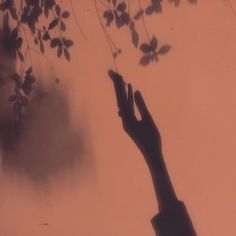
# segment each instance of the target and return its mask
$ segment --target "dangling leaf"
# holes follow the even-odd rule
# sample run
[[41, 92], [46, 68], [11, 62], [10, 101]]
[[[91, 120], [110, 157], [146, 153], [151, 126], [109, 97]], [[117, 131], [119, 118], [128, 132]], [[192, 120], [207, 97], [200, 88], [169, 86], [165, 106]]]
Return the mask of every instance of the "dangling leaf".
[[150, 6], [146, 8], [145, 12], [147, 15], [151, 15], [154, 11], [155, 10], [153, 6]]
[[56, 5], [55, 7], [55, 11], [58, 17], [59, 16], [61, 15], [61, 9], [59, 5]]
[[67, 18], [71, 15], [70, 14], [68, 11], [64, 11], [61, 16], [63, 17], [61, 18]]
[[144, 10], [142, 9], [141, 9], [135, 14], [134, 18], [135, 20], [139, 20], [143, 15], [144, 14]]
[[118, 4], [117, 9], [116, 7], [117, 10], [122, 12], [126, 10], [127, 6], [125, 2], [120, 2], [122, 3]]
[[65, 24], [61, 19], [60, 24], [61, 30], [64, 31], [66, 30], [66, 25]]
[[49, 32], [45, 32], [47, 33], [44, 33], [43, 37], [41, 38], [46, 41], [51, 39], [50, 38]]
[[170, 45], [165, 45], [163, 46], [159, 49], [158, 54], [163, 55], [167, 53], [168, 53], [171, 48]]
[[58, 17], [57, 19], [56, 17], [49, 25], [48, 29], [50, 30], [54, 28], [54, 27], [58, 25], [59, 21]]
[[142, 57], [139, 63], [144, 66], [146, 66], [150, 63], [151, 59], [151, 55], [146, 55]]
[[114, 19], [114, 16], [112, 11], [110, 9], [109, 11], [105, 11], [103, 15], [104, 19], [105, 17], [107, 21], [106, 25], [109, 26], [110, 26]]
[[152, 50], [151, 46], [149, 44], [143, 43], [142, 45], [141, 43], [140, 50], [144, 53], [150, 53]]
[[74, 45], [72, 44], [74, 44], [72, 40], [68, 39], [63, 39], [63, 41], [64, 45], [68, 48], [72, 46]]
[[123, 12], [120, 17], [123, 23], [124, 24], [128, 25], [130, 21], [130, 17], [128, 13], [124, 12]]
[[54, 38], [51, 40], [50, 47], [53, 48], [57, 46], [60, 46], [62, 44], [60, 38]]
[[157, 49], [158, 43], [157, 39], [154, 35], [150, 43], [151, 50], [152, 49], [154, 51]]
[[65, 57], [69, 62], [70, 60], [70, 55], [69, 51], [65, 48], [63, 48], [64, 53]]
[[134, 28], [132, 31], [132, 41], [133, 45], [137, 48], [139, 43], [139, 36], [136, 30]]

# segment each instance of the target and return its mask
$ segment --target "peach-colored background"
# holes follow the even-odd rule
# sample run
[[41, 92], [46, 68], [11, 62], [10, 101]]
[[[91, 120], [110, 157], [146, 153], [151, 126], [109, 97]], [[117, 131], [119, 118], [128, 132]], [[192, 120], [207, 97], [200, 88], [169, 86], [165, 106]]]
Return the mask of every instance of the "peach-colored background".
[[[172, 50], [157, 63], [145, 68], [137, 66], [140, 54], [131, 45], [128, 31], [124, 30], [112, 32], [113, 37], [123, 49], [123, 54], [118, 61], [119, 69], [127, 81], [132, 82], [135, 88], [141, 89], [152, 113], [159, 126], [163, 137], [165, 158], [179, 198], [185, 201], [190, 213], [198, 235], [205, 236], [236, 235], [235, 221], [236, 215], [236, 190], [235, 186], [236, 174], [235, 170], [236, 162], [236, 73], [235, 69], [236, 55], [236, 17], [226, 1], [199, 0], [197, 5], [193, 6], [183, 0], [179, 8], [174, 8], [165, 1], [163, 14], [146, 19], [149, 31], [158, 34], [159, 42], [172, 44]], [[55, 60], [55, 68], [61, 79], [61, 85], [69, 89], [72, 119], [74, 126], [81, 114], [86, 120], [93, 148], [91, 161], [95, 167], [84, 169], [82, 176], [78, 173], [69, 174], [39, 190], [34, 187], [25, 180], [15, 176], [0, 174], [0, 236], [75, 236], [79, 235], [88, 236], [96, 235], [111, 236], [150, 236], [154, 234], [149, 221], [157, 212], [157, 208], [149, 174], [141, 155], [123, 131], [118, 117], [113, 88], [106, 72], [112, 65], [112, 59], [94, 10], [93, 1], [77, 0], [74, 4], [82, 27], [88, 37], [87, 41], [83, 39], [72, 20], [69, 29], [77, 43], [73, 50], [71, 64]], [[42, 60], [37, 65], [37, 70], [43, 74], [48, 74], [47, 63]], [[141, 34], [144, 40], [145, 35], [140, 24]], [[50, 226], [42, 226], [38, 224], [48, 222]], [[232, 5], [236, 7], [236, 1], [231, 0]]]

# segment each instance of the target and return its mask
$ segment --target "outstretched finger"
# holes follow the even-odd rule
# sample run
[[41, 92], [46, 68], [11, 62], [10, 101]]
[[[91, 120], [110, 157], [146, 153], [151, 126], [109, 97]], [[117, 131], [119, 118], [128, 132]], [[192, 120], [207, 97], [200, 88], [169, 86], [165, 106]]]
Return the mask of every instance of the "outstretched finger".
[[128, 84], [128, 102], [132, 115], [134, 115], [134, 103], [133, 92], [132, 85], [130, 84]]
[[115, 72], [111, 70], [110, 69], [108, 73], [113, 82], [116, 94], [118, 108], [119, 108], [121, 113], [123, 113], [127, 108], [127, 96], [125, 88], [125, 84], [123, 80], [122, 76]]
[[151, 118], [151, 116], [146, 105], [142, 95], [140, 92], [141, 91], [136, 91], [134, 95], [135, 101], [136, 104], [142, 118], [143, 119], [147, 119]]

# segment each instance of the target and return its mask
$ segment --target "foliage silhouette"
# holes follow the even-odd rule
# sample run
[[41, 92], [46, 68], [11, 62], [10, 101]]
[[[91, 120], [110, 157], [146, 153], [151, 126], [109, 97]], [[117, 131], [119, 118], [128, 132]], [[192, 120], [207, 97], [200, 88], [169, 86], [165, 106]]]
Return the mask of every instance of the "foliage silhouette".
[[[63, 57], [68, 61], [72, 60], [70, 50], [74, 43], [71, 39], [66, 37], [67, 25], [67, 20], [71, 15], [70, 10], [62, 9], [61, 0], [3, 0], [0, 4], [0, 10], [3, 15], [3, 23], [2, 30], [4, 35], [3, 40], [4, 47], [12, 57], [21, 62], [21, 68], [14, 74], [8, 76], [14, 81], [15, 85], [14, 93], [10, 95], [9, 100], [14, 110], [17, 119], [21, 120], [25, 108], [29, 103], [29, 99], [35, 86], [36, 77], [32, 63], [31, 50], [38, 50], [44, 56], [48, 47], [56, 51], [56, 55], [59, 59]], [[126, 27], [129, 31], [132, 44], [136, 49], [140, 50], [141, 56], [139, 64], [143, 66], [147, 66], [152, 62], [158, 62], [159, 56], [168, 53], [171, 47], [167, 44], [159, 47], [158, 42], [158, 38], [154, 35], [150, 36], [146, 24], [145, 17], [156, 14], [160, 14], [163, 10], [163, 0], [149, 0], [149, 3], [142, 7], [142, 0], [137, 0], [138, 6], [136, 10], [133, 1], [127, 0], [94, 0], [95, 7], [98, 17], [111, 51], [115, 66], [118, 72], [116, 60], [122, 53], [121, 48], [117, 47], [109, 32], [109, 28], [112, 27], [119, 29]], [[140, 20], [146, 33], [146, 40], [143, 40], [138, 29], [137, 25]], [[69, 0], [72, 13], [75, 17], [76, 22], [83, 36], [84, 36], [79, 24], [78, 19], [75, 15], [73, 3]], [[169, 4], [179, 5], [180, 0], [169, 0]], [[187, 0], [192, 4], [197, 2], [197, 0]], [[30, 47], [32, 41], [36, 48]], [[130, 8], [136, 14], [131, 14]], [[58, 77], [54, 81], [59, 82]]]
[[[138, 9], [131, 9], [137, 12], [132, 16], [130, 12], [130, 9], [133, 2], [129, 0], [124, 0], [120, 1], [116, 0], [94, 0], [96, 7], [98, 16], [104, 32], [107, 41], [110, 47], [113, 57], [115, 66], [118, 72], [116, 59], [121, 53], [120, 49], [116, 45], [111, 36], [109, 35], [108, 28], [113, 26], [119, 29], [125, 27], [129, 29], [131, 36], [131, 41], [134, 47], [141, 50], [141, 53], [145, 53], [141, 57], [139, 64], [143, 66], [147, 66], [152, 62], [158, 62], [158, 55], [163, 55], [167, 53], [170, 49], [170, 45], [165, 45], [160, 48], [158, 52], [156, 50], [157, 48], [151, 50], [147, 52], [144, 48], [153, 47], [152, 44], [157, 42], [157, 38], [154, 34], [151, 38], [146, 25], [145, 16], [150, 16], [154, 14], [160, 14], [163, 10], [163, 0], [150, 0], [148, 5], [145, 7], [142, 6], [141, 0], [137, 0], [138, 2]], [[141, 39], [139, 31], [137, 30], [136, 23], [141, 20], [146, 34], [146, 40], [141, 43]], [[169, 0], [169, 3], [177, 7], [180, 3], [180, 0]], [[101, 18], [99, 10], [100, 5], [105, 9], [103, 12], [103, 18], [105, 22], [104, 24]], [[193, 4], [197, 3], [197, 0], [188, 0], [189, 3]]]
[[[27, 106], [29, 97], [33, 90], [36, 77], [33, 72], [32, 63], [30, 42], [29, 41], [28, 30], [31, 32], [32, 40], [41, 53], [45, 54], [45, 44], [48, 44], [53, 49], [57, 50], [57, 57], [59, 58], [63, 55], [68, 62], [70, 59], [70, 54], [69, 50], [73, 44], [72, 40], [65, 37], [64, 32], [66, 29], [66, 21], [70, 16], [70, 11], [62, 10], [60, 5], [54, 0], [23, 0], [19, 1], [13, 0], [3, 0], [0, 5], [0, 9], [3, 14], [3, 25], [2, 29], [3, 33], [3, 45], [5, 50], [15, 59], [21, 61], [21, 69], [16, 73], [9, 76], [15, 83], [15, 88], [14, 93], [9, 97], [9, 101], [13, 104], [13, 109], [18, 120], [21, 120], [23, 109]], [[27, 60], [31, 60], [27, 68]], [[55, 34], [55, 29], [57, 30]]]

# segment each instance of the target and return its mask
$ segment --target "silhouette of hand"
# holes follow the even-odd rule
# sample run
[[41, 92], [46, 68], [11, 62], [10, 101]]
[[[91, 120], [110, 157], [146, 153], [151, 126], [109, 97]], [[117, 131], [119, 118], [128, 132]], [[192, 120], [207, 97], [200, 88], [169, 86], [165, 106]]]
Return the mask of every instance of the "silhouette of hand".
[[[108, 73], [114, 84], [119, 111], [119, 115], [122, 120], [123, 127], [126, 132], [133, 140], [143, 154], [148, 165], [151, 166], [158, 164], [159, 167], [162, 158], [161, 143], [161, 139], [160, 134], [146, 106], [143, 98], [140, 91], [135, 91], [134, 96], [131, 84], [128, 84], [128, 92], [126, 92], [126, 86], [121, 75], [118, 74], [111, 70]], [[138, 120], [135, 115], [134, 108], [134, 101], [139, 111], [141, 116], [141, 120]]]

